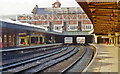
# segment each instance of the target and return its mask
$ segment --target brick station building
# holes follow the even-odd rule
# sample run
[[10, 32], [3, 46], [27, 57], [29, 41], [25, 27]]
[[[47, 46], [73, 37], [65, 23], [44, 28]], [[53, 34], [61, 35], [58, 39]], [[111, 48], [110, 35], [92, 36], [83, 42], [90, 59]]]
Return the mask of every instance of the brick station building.
[[30, 15], [21, 15], [17, 16], [16, 20], [21, 22], [26, 23], [37, 25], [42, 26], [46, 28], [48, 28], [48, 30], [57, 32], [72, 31], [89, 31], [93, 30], [93, 25], [87, 16], [84, 12], [80, 7], [73, 7], [65, 8], [61, 8], [61, 3], [58, 1], [56, 1], [56, 2], [52, 4], [52, 8], [39, 8], [37, 4], [32, 11], [32, 14]]

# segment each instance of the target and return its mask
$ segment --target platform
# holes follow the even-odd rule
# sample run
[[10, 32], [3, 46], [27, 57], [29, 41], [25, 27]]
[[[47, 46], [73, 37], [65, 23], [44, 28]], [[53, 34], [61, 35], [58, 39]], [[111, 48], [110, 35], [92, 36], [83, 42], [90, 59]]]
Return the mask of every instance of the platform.
[[116, 46], [101, 44], [91, 44], [96, 47], [97, 53], [97, 54], [93, 62], [89, 67], [87, 70], [87, 72], [118, 72], [118, 47]]
[[10, 52], [8, 51], [14, 51], [23, 50], [35, 48], [40, 48], [44, 47], [55, 46], [62, 45], [62, 43], [56, 43], [52, 44], [47, 44], [41, 45], [31, 46], [23, 47], [11, 48], [0, 50], [0, 52], [8, 52], [6, 51]]

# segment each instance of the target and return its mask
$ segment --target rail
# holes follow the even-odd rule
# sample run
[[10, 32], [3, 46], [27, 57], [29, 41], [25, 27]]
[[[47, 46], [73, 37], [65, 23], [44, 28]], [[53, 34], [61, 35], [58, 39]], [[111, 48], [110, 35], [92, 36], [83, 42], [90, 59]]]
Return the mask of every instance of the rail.
[[[58, 51], [53, 53], [47, 54], [49, 55], [44, 55], [40, 57], [38, 57], [31, 59], [23, 61], [13, 64], [3, 67], [2, 69], [6, 69], [17, 66], [23, 64], [27, 63], [40, 59], [45, 58], [58, 53], [62, 51], [61, 49], [60, 51]], [[66, 50], [66, 48], [62, 49], [65, 50]]]
[[[89, 47], [84, 46], [80, 47], [82, 46], [78, 47], [80, 46], [66, 46], [57, 51], [51, 53], [36, 57], [30, 59], [24, 60], [20, 62], [15, 63], [7, 65], [5, 65], [1, 68], [3, 71], [4, 72], [13, 72], [24, 73], [28, 72], [37, 73], [45, 72], [43, 71], [47, 69], [47, 68], [51, 68], [50, 70], [52, 71], [52, 68], [50, 67], [59, 66], [57, 67], [56, 68], [60, 69], [57, 72], [62, 72], [59, 74], [63, 73], [62, 74], [70, 71], [70, 69], [79, 62], [81, 62], [81, 65], [85, 65], [83, 66], [85, 67], [81, 66], [82, 67], [80, 71], [82, 72], [85, 68], [89, 66], [89, 65], [93, 59], [92, 57], [94, 57], [93, 50], [89, 49]], [[68, 63], [71, 63], [65, 66], [63, 64], [65, 64], [65, 62], [63, 61], [67, 60], [71, 61], [69, 59], [73, 60], [73, 61]], [[61, 64], [61, 66], [63, 66], [64, 66], [64, 70], [62, 67], [61, 70], [59, 67], [60, 67], [60, 65], [57, 64]], [[78, 56], [74, 60], [70, 58], [75, 58], [74, 56]], [[84, 62], [85, 58], [86, 60], [88, 61]], [[86, 59], [86, 57], [87, 57], [89, 58]], [[82, 63], [83, 62], [85, 63]]]
[[85, 70], [89, 65], [89, 63], [90, 65], [92, 60], [93, 60], [94, 55], [93, 50], [92, 50], [88, 47], [87, 46], [86, 51], [82, 52], [84, 54], [81, 56], [75, 61], [67, 67], [61, 71], [60, 70], [61, 73], [59, 74], [62, 74], [72, 72], [85, 72]]
[[75, 61], [67, 67], [61, 71], [61, 74], [65, 73], [68, 69], [74, 65], [84, 56], [87, 51], [87, 49], [85, 49], [82, 51], [82, 55], [78, 58], [75, 60], [77, 61]]

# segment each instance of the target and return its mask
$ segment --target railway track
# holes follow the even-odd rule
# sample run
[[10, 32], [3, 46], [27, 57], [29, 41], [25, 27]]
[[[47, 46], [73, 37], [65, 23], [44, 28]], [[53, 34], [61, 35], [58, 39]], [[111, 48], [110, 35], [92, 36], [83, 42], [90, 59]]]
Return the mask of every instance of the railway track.
[[[42, 54], [39, 56], [28, 59], [19, 61], [20, 62], [16, 62], [11, 64], [6, 64], [2, 66], [2, 69], [3, 71], [8, 69], [9, 71], [9, 68], [13, 68], [17, 66], [26, 64], [27, 63], [32, 62], [36, 60], [48, 57], [61, 52], [63, 50], [59, 50], [57, 51], [50, 52], [47, 54]], [[63, 49], [64, 52], [67, 48], [68, 47], [64, 47]], [[13, 70], [13, 72], [14, 72], [14, 71]]]
[[89, 48], [89, 46], [86, 47], [86, 51], [83, 56], [84, 57], [80, 57], [68, 67], [63, 70], [62, 69], [62, 73], [76, 72], [83, 72], [84, 70], [89, 64], [93, 58], [94, 54], [93, 50]]
[[[73, 66], [77, 64], [75, 63], [79, 63], [77, 62], [81, 61], [82, 57], [83, 59], [84, 57], [85, 56], [87, 52], [89, 52], [87, 48], [84, 46], [79, 46], [78, 49], [79, 51], [71, 57], [62, 62], [57, 64], [54, 66], [47, 69], [43, 71], [42, 70], [42, 74], [44, 72], [55, 72], [66, 73], [66, 71], [67, 71], [73, 67]], [[76, 72], [75, 70], [74, 72]], [[84, 67], [85, 69], [85, 66]]]
[[67, 59], [62, 62], [55, 65], [40, 72], [37, 73], [44, 73], [55, 72], [59, 72], [60, 74], [63, 73], [61, 74], [65, 73], [67, 73], [71, 72], [69, 73], [77, 72], [81, 72], [88, 66], [92, 59], [94, 55], [94, 54], [93, 50], [88, 47], [90, 46], [81, 46], [80, 45], [79, 50], [76, 54], [71, 57]]
[[[8, 65], [4, 65], [2, 68], [2, 69], [4, 73], [6, 72], [21, 73], [25, 73], [29, 72], [34, 73], [52, 72], [59, 72], [64, 73], [70, 71], [71, 71], [72, 67], [73, 69], [73, 65], [74, 65], [86, 56], [87, 58], [89, 54], [89, 56], [90, 56], [94, 53], [88, 54], [89, 50], [87, 47], [83, 46], [72, 46], [74, 45], [66, 47], [61, 48], [61, 50], [55, 51], [54, 52], [43, 55], [29, 59], [25, 60], [23, 60], [17, 63], [13, 63]], [[89, 63], [91, 59], [89, 59], [87, 64], [89, 64]], [[85, 65], [84, 69], [86, 67]], [[92, 57], [88, 57], [91, 58], [92, 58]], [[55, 68], [56, 66], [56, 70]]]
[[31, 50], [32, 49], [23, 50], [15, 51], [7, 52], [3, 52], [2, 55], [2, 65], [6, 65], [18, 62], [21, 62], [19, 61], [30, 59], [34, 57], [40, 56], [54, 52], [59, 50], [63, 47], [65, 47], [61, 45], [59, 46], [54, 46], [47, 48], [38, 48]]

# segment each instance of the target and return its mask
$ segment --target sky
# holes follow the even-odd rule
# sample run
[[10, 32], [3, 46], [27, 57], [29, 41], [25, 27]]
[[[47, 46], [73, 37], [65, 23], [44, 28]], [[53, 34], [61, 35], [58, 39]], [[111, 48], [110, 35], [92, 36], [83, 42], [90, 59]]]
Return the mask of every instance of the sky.
[[[32, 10], [35, 6], [36, 5], [38, 5], [39, 8], [50, 7], [52, 7], [52, 4], [57, 0], [0, 0], [0, 15], [11, 15], [26, 14], [30, 14]], [[79, 6], [75, 0], [59, 0], [60, 4], [61, 2], [61, 7], [79, 7]]]

